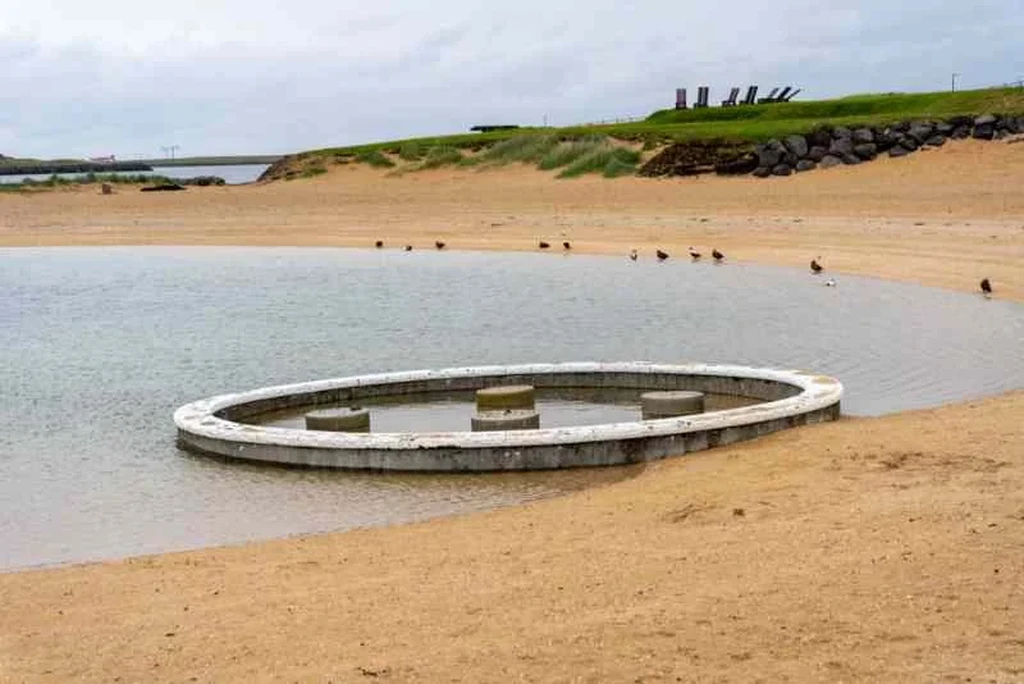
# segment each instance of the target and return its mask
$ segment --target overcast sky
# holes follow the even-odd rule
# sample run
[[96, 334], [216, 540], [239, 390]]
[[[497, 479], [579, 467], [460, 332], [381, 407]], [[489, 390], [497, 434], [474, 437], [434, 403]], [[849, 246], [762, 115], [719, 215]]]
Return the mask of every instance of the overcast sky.
[[954, 70], [963, 88], [1001, 84], [1024, 78], [1024, 14], [1020, 0], [843, 0], [764, 0], [559, 3], [535, 0], [500, 3], [457, 0], [356, 2], [352, 0], [130, 0], [31, 0], [0, 3], [0, 153], [12, 156], [162, 156], [161, 146], [179, 145], [178, 155], [277, 153], [419, 135], [458, 132], [479, 123], [566, 124], [646, 114], [672, 104], [675, 88], [711, 84], [713, 98], [723, 99], [729, 86], [792, 84], [804, 88], [801, 98], [821, 98], [856, 92], [947, 90]]

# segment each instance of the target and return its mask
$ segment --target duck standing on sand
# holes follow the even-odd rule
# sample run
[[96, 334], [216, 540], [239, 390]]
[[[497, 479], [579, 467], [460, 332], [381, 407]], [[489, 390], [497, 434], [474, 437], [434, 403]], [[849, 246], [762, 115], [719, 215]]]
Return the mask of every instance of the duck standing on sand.
[[983, 278], [980, 283], [980, 288], [982, 292], [986, 297], [991, 295], [993, 291], [991, 284], [988, 278]]
[[413, 247], [410, 245], [405, 245], [404, 250], [405, 251], [407, 252], [412, 251]]
[[656, 250], [656, 256], [659, 261], [663, 261], [669, 258], [670, 255], [666, 252], [660, 249]]
[[566, 250], [571, 250], [572, 248], [571, 244], [569, 241], [565, 241], [561, 244], [563, 244], [563, 248]]
[[382, 240], [377, 240], [375, 243], [375, 247], [379, 249], [384, 247], [384, 243]]
[[690, 246], [688, 249], [688, 252], [691, 258], [695, 261], [699, 260], [702, 256], [702, 254], [696, 251], [694, 247]]
[[720, 263], [725, 259], [725, 255], [716, 248], [712, 250], [712, 255], [716, 263]]
[[538, 245], [540, 249], [548, 249], [550, 246], [549, 242], [543, 241], [539, 241]]
[[446, 247], [446, 243], [442, 241], [435, 241], [435, 246], [437, 250], [442, 250]]
[[810, 266], [811, 270], [814, 274], [820, 274], [824, 270], [823, 266], [819, 262], [820, 256], [811, 260]]
[[638, 257], [638, 253], [636, 249], [632, 249], [629, 255], [630, 260], [633, 261], [637, 261]]

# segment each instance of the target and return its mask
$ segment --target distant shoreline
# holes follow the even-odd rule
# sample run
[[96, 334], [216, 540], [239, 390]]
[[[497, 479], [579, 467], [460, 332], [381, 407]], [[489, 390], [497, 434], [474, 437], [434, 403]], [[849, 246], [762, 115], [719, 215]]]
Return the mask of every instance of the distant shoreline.
[[195, 166], [221, 166], [244, 165], [272, 164], [281, 159], [285, 155], [250, 155], [246, 156], [210, 156], [184, 157], [172, 159], [151, 159], [139, 160], [143, 163], [156, 167]]
[[0, 175], [11, 176], [23, 175], [82, 173], [140, 172], [154, 171], [148, 163], [137, 161], [126, 162], [101, 163], [89, 162], [55, 162], [21, 163], [10, 164], [6, 163], [0, 163]]

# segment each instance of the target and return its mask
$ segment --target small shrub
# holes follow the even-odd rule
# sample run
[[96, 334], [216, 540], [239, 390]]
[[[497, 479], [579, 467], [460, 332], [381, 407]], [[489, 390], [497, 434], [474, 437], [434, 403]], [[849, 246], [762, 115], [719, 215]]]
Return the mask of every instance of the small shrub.
[[430, 169], [439, 168], [443, 166], [458, 164], [464, 160], [461, 151], [454, 147], [442, 145], [432, 147], [428, 150], [424, 162], [420, 165], [419, 169]]
[[569, 165], [599, 149], [606, 145], [606, 139], [599, 137], [590, 137], [579, 140], [563, 142], [553, 148], [540, 159], [538, 166], [541, 170], [551, 170]]
[[625, 175], [627, 168], [630, 172], [639, 160], [640, 154], [632, 150], [607, 144], [602, 144], [568, 165], [557, 177], [562, 178], [574, 178], [584, 174], [600, 172], [607, 177], [616, 177], [608, 174]]
[[360, 162], [366, 163], [373, 167], [382, 168], [390, 168], [395, 166], [394, 162], [377, 149], [373, 150], [365, 151], [357, 155], [356, 159]]
[[517, 162], [532, 163], [538, 163], [558, 145], [558, 138], [552, 135], [521, 135], [498, 142], [480, 155], [481, 159], [489, 163], [504, 164]]
[[398, 150], [398, 156], [405, 161], [419, 161], [423, 156], [423, 149], [420, 143], [413, 141], [402, 144]]
[[310, 178], [327, 173], [327, 169], [325, 167], [318, 165], [314, 165], [316, 166], [311, 166], [303, 170], [301, 174], [301, 178]]

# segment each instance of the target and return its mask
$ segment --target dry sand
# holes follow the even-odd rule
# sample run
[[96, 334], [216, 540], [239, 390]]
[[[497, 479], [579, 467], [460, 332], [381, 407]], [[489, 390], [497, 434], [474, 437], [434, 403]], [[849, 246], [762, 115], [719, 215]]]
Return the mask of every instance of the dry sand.
[[[394, 528], [293, 539], [84, 566], [0, 575], [0, 680], [5, 681], [610, 681], [1024, 681], [1024, 391], [940, 409], [814, 426], [650, 466], [635, 479], [527, 506]], [[315, 180], [161, 195], [122, 191], [110, 198], [85, 190], [26, 197], [0, 195], [0, 244], [366, 244], [376, 238], [428, 247], [437, 236], [458, 248], [528, 249], [541, 236], [560, 243], [563, 230], [579, 249], [600, 252], [718, 246], [737, 259], [801, 265], [820, 253], [830, 268], [971, 291], [986, 274], [1002, 297], [1024, 300], [1024, 145], [961, 143], [911, 157], [779, 180], [701, 178], [669, 181], [586, 179], [556, 182], [535, 171], [446, 172], [384, 179], [379, 172], [342, 168]]]

